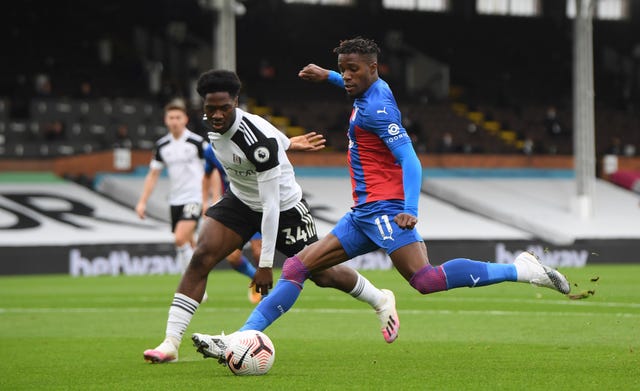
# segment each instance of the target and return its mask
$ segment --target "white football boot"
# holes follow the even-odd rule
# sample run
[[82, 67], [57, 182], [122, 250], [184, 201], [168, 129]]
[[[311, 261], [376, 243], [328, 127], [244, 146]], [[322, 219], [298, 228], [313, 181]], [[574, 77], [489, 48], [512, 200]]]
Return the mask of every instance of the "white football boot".
[[145, 350], [143, 354], [145, 361], [155, 364], [158, 363], [163, 363], [174, 362], [178, 361], [178, 349], [173, 341], [169, 338], [166, 338], [160, 345], [154, 349]]
[[192, 336], [192, 340], [197, 352], [201, 353], [204, 358], [212, 358], [217, 359], [220, 364], [226, 364], [225, 351], [231, 340], [232, 334], [227, 336], [223, 333], [219, 335], [210, 335], [198, 333], [194, 333]]
[[529, 252], [523, 252], [516, 257], [513, 263], [517, 271], [517, 280], [521, 282], [528, 282], [536, 286], [545, 287], [559, 291], [560, 293], [567, 294], [570, 292], [570, 285], [566, 277], [557, 271], [541, 263], [536, 255]]
[[385, 297], [384, 301], [380, 307], [376, 309], [376, 315], [378, 316], [381, 326], [381, 331], [386, 342], [390, 343], [394, 342], [398, 335], [400, 324], [399, 318], [397, 313], [394, 293], [387, 289], [381, 289]]

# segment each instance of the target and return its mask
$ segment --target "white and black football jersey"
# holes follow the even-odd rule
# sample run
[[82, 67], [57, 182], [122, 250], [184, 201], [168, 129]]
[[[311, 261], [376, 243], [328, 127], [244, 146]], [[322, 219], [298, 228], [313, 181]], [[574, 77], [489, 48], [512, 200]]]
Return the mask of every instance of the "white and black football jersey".
[[157, 140], [149, 168], [161, 170], [166, 166], [170, 182], [170, 188], [169, 201], [170, 205], [182, 205], [190, 203], [202, 203], [202, 180], [204, 173], [204, 154], [203, 150], [204, 138], [186, 129], [177, 140], [170, 133]]
[[302, 199], [302, 190], [296, 181], [293, 168], [286, 154], [290, 141], [284, 134], [263, 118], [236, 108], [236, 119], [228, 131], [223, 134], [210, 132], [209, 136], [214, 152], [226, 171], [230, 184], [230, 189], [239, 199], [253, 210], [263, 212], [257, 182], [279, 177], [279, 188], [280, 210], [287, 210], [295, 206]]

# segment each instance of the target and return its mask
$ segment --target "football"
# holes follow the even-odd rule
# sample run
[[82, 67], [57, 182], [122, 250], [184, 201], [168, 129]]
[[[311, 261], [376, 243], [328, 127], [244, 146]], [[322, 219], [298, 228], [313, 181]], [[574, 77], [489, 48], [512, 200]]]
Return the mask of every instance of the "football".
[[245, 330], [233, 334], [233, 338], [225, 350], [225, 356], [228, 368], [236, 375], [262, 375], [268, 372], [274, 363], [275, 357], [275, 349], [273, 343], [267, 335], [257, 330]]

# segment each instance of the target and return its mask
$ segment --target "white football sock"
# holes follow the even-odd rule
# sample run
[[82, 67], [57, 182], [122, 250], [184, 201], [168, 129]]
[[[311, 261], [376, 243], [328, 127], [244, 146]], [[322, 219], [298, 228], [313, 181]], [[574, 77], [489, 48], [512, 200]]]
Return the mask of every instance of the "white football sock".
[[190, 243], [186, 243], [181, 246], [176, 246], [176, 254], [178, 261], [182, 268], [182, 271], [186, 270], [187, 266], [188, 266], [191, 259], [194, 251]]
[[350, 293], [351, 296], [359, 300], [367, 303], [376, 309], [384, 302], [385, 298], [383, 292], [371, 284], [370, 281], [356, 271], [358, 278], [354, 288]]
[[182, 337], [199, 305], [197, 301], [183, 294], [175, 293], [171, 306], [170, 306], [166, 330], [166, 337], [171, 338], [177, 348], [179, 347]]

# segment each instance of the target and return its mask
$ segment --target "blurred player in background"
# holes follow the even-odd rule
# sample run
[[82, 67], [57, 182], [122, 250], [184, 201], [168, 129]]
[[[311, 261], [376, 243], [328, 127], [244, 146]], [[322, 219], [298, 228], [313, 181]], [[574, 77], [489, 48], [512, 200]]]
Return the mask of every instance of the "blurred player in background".
[[204, 139], [186, 128], [188, 121], [187, 111], [184, 102], [177, 99], [166, 105], [164, 109], [164, 121], [169, 133], [158, 140], [156, 143], [148, 174], [145, 179], [142, 193], [135, 209], [141, 219], [145, 219], [147, 203], [162, 171], [166, 167], [168, 171], [170, 186], [169, 200], [172, 231], [174, 235], [178, 261], [185, 270], [193, 253], [197, 225], [201, 215], [202, 205], [202, 178], [204, 174]]
[[[387, 83], [378, 77], [377, 60], [379, 49], [376, 43], [368, 39], [357, 38], [341, 42], [334, 51], [338, 56], [339, 73], [309, 64], [298, 73], [300, 78], [312, 81], [327, 81], [344, 89], [354, 102], [348, 128], [349, 145], [348, 156], [355, 205], [337, 224], [329, 234], [285, 261], [281, 277], [275, 288], [254, 310], [240, 330], [263, 330], [290, 308], [298, 298], [305, 281], [317, 271], [338, 264], [358, 255], [380, 248], [388, 253], [395, 267], [414, 289], [425, 294], [461, 287], [478, 287], [508, 281], [526, 282], [550, 288], [566, 294], [570, 289], [568, 281], [558, 272], [541, 264], [533, 254], [524, 252], [517, 257], [513, 264], [486, 263], [463, 258], [454, 259], [435, 267], [429, 263], [425, 243], [415, 228], [418, 212], [418, 203], [422, 181], [422, 167], [401, 121], [401, 116], [394, 97]], [[230, 336], [200, 336], [209, 342], [208, 356], [224, 361], [224, 351]], [[271, 287], [269, 282], [256, 279], [263, 291]]]
[[[263, 236], [259, 265], [253, 280], [260, 293], [266, 296], [273, 283], [272, 268], [276, 249], [290, 257], [309, 244], [318, 240], [315, 224], [285, 151], [290, 150], [318, 150], [324, 148], [325, 138], [313, 133], [289, 139], [262, 117], [245, 112], [238, 107], [238, 96], [242, 83], [232, 71], [212, 70], [200, 76], [197, 86], [198, 93], [204, 100], [205, 118], [214, 131], [208, 134], [215, 154], [224, 167], [231, 184], [220, 201], [208, 208], [195, 252], [173, 298], [167, 322], [165, 339], [157, 348], [144, 351], [145, 360], [155, 363], [176, 361], [182, 337], [202, 299], [209, 273], [219, 262], [244, 244], [256, 232], [261, 232]], [[315, 273], [310, 277], [318, 286], [337, 288], [372, 306], [385, 328], [388, 323], [399, 324], [395, 307], [395, 299], [391, 291], [378, 289], [353, 269], [341, 265]], [[200, 352], [207, 356], [210, 340], [194, 334], [192, 339]], [[398, 335], [395, 326], [392, 335], [384, 337], [390, 342]]]
[[[202, 181], [202, 205], [209, 206], [219, 200], [228, 187], [229, 184], [227, 175], [222, 166], [215, 156], [211, 145], [207, 145], [204, 151], [205, 163], [203, 180]], [[226, 257], [232, 268], [253, 280], [256, 270], [252, 262], [243, 255], [242, 249], [237, 249]], [[256, 233], [250, 240], [251, 248], [254, 259], [259, 259], [262, 239], [260, 233]], [[261, 299], [261, 294], [250, 285], [248, 293], [249, 301], [256, 305]]]

